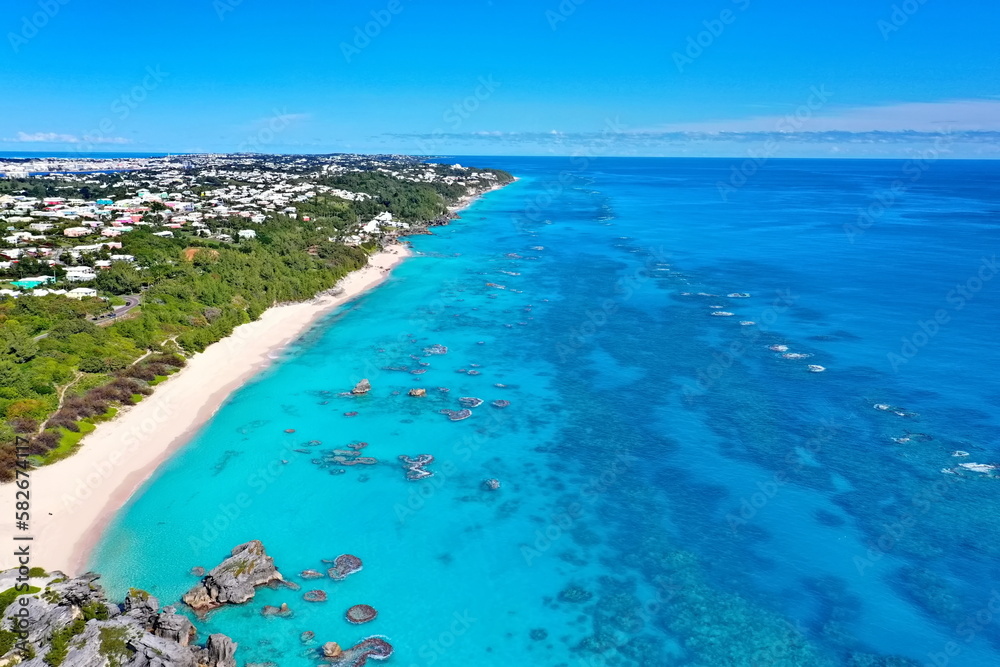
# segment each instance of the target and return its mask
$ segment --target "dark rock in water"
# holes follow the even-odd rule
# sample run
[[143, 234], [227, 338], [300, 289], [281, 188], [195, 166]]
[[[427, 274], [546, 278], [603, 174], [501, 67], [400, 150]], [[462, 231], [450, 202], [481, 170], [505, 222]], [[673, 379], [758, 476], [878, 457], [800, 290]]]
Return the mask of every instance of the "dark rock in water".
[[363, 379], [352, 389], [351, 393], [355, 395], [362, 395], [366, 394], [371, 391], [372, 387], [370, 381], [367, 379]]
[[[333, 641], [324, 645], [323, 653], [325, 657], [334, 659], [336, 665], [343, 667], [364, 667], [370, 659], [380, 661], [387, 660], [393, 653], [393, 647], [384, 639], [377, 637], [369, 637], [349, 649], [343, 649]], [[334, 646], [336, 651], [336, 655], [331, 655]], [[329, 653], [327, 647], [331, 647]]]
[[265, 605], [261, 611], [262, 616], [277, 616], [286, 617], [293, 613], [287, 603], [283, 603], [279, 606]]
[[191, 575], [200, 577], [206, 574], [205, 568], [198, 566], [194, 566], [190, 571]]
[[424, 352], [429, 355], [434, 354], [438, 355], [447, 354], [448, 348], [445, 346], [439, 344], [435, 344], [425, 349]]
[[496, 490], [500, 489], [501, 485], [500, 481], [496, 479], [488, 479], [483, 482], [484, 489], [489, 490]]
[[472, 408], [476, 408], [482, 405], [484, 401], [481, 399], [474, 397], [460, 397], [458, 400], [460, 405], [464, 408], [470, 409]]
[[255, 596], [255, 587], [283, 581], [283, 578], [274, 566], [273, 559], [267, 555], [261, 542], [256, 540], [235, 547], [230, 556], [209, 572], [200, 583], [183, 596], [182, 600], [197, 613], [202, 615], [225, 604], [239, 604], [247, 602]]
[[510, 401], [501, 399], [502, 400], [496, 400], [491, 403], [492, 406], [496, 408], [502, 409], [510, 406]]
[[559, 599], [567, 602], [580, 603], [588, 601], [593, 598], [593, 594], [578, 586], [571, 585], [560, 592]]
[[480, 371], [476, 370], [469, 370], [466, 375], [473, 376], [477, 376], [481, 374]]
[[[339, 556], [332, 561], [333, 567], [328, 570], [328, 575], [335, 580], [344, 580], [350, 575], [355, 573], [363, 569], [363, 564], [360, 558], [350, 554], [345, 554]], [[331, 563], [331, 561], [322, 561], [326, 563]]]
[[369, 605], [360, 604], [351, 607], [346, 614], [346, 619], [353, 624], [363, 624], [373, 621], [377, 616], [377, 610]]
[[405, 455], [400, 455], [399, 458], [403, 463], [407, 471], [406, 475], [407, 479], [413, 481], [430, 477], [434, 474], [424, 468], [434, 462], [434, 456], [427, 454], [422, 454], [415, 458], [411, 458]]
[[359, 413], [355, 411], [354, 411], [344, 413], [345, 418], [346, 417], [354, 417], [358, 416]]
[[303, 595], [303, 599], [308, 602], [323, 602], [327, 601], [327, 595], [324, 591], [320, 590], [310, 590]]
[[530, 631], [530, 636], [532, 640], [537, 641], [541, 641], [545, 640], [549, 636], [546, 630], [542, 628], [537, 628]]
[[422, 397], [426, 396], [426, 389], [422, 388], [416, 388], [409, 390], [408, 395], [412, 397]]
[[305, 631], [300, 634], [300, 641], [303, 643], [309, 643], [313, 641], [315, 637], [315, 633], [311, 631]]
[[452, 421], [460, 421], [468, 418], [472, 416], [472, 413], [470, 409], [454, 410], [445, 409], [438, 412], [445, 415]]
[[300, 577], [307, 579], [323, 578], [325, 575], [315, 570], [309, 569], [300, 572]]

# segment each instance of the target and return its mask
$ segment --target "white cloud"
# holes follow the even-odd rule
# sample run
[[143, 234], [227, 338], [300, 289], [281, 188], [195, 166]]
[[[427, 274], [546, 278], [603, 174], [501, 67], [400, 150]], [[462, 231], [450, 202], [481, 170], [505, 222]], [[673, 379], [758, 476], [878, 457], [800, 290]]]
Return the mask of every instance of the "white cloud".
[[[816, 110], [800, 121], [789, 124], [788, 114], [761, 116], [738, 119], [722, 119], [668, 124], [657, 128], [661, 132], [719, 133], [724, 132], [774, 132], [790, 126], [800, 131], [817, 132], [943, 132], [1000, 131], [1000, 100], [982, 99], [969, 99], [938, 102], [911, 102], [879, 106]], [[794, 114], [795, 108], [788, 112]]]
[[26, 143], [50, 143], [73, 144], [87, 143], [96, 144], [127, 144], [132, 142], [130, 140], [122, 137], [80, 137], [76, 135], [52, 132], [41, 132], [27, 133], [22, 131], [17, 133], [16, 138], [5, 138], [1, 141], [7, 142]]

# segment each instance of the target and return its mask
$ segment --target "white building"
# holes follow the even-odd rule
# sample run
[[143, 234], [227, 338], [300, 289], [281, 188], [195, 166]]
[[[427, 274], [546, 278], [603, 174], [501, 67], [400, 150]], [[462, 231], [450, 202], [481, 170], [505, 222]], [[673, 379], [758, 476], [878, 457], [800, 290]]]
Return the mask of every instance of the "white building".
[[80, 287], [69, 291], [66, 296], [70, 298], [77, 299], [89, 298], [98, 296], [97, 289]]

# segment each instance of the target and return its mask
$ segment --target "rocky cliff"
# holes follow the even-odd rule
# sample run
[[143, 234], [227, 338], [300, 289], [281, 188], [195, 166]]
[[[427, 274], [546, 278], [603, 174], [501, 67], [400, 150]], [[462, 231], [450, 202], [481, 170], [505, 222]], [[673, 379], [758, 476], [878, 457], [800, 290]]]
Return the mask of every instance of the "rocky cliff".
[[161, 609], [156, 598], [143, 591], [133, 589], [122, 604], [109, 603], [95, 573], [71, 579], [59, 573], [43, 574], [34, 571], [27, 581], [14, 569], [0, 574], [0, 665], [18, 664], [22, 667], [235, 667], [236, 644], [223, 634], [210, 635], [205, 646], [192, 645], [196, 632], [192, 622], [169, 606]]

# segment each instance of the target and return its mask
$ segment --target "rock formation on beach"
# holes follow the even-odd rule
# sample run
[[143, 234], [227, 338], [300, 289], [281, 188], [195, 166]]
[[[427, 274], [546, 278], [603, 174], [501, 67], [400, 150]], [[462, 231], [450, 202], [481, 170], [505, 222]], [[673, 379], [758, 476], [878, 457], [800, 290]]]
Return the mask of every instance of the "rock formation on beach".
[[257, 539], [235, 547], [230, 556], [206, 575], [200, 583], [183, 596], [183, 602], [200, 615], [227, 604], [239, 604], [247, 602], [254, 597], [256, 587], [283, 582], [283, 578], [274, 566], [273, 559], [267, 555], [261, 542]]
[[[0, 619], [0, 664], [18, 664], [22, 667], [175, 667], [236, 667], [235, 653], [238, 646], [228, 637], [219, 633], [209, 636], [205, 646], [193, 645], [197, 633], [191, 621], [169, 606], [160, 609], [158, 600], [144, 591], [132, 589], [123, 604], [115, 604], [108, 601], [96, 575], [91, 573], [71, 580], [59, 572], [34, 576], [26, 583], [16, 570], [0, 572], [0, 589], [18, 591], [17, 585], [24, 586], [27, 592], [11, 599]], [[23, 638], [13, 631], [19, 628], [23, 631]]]

